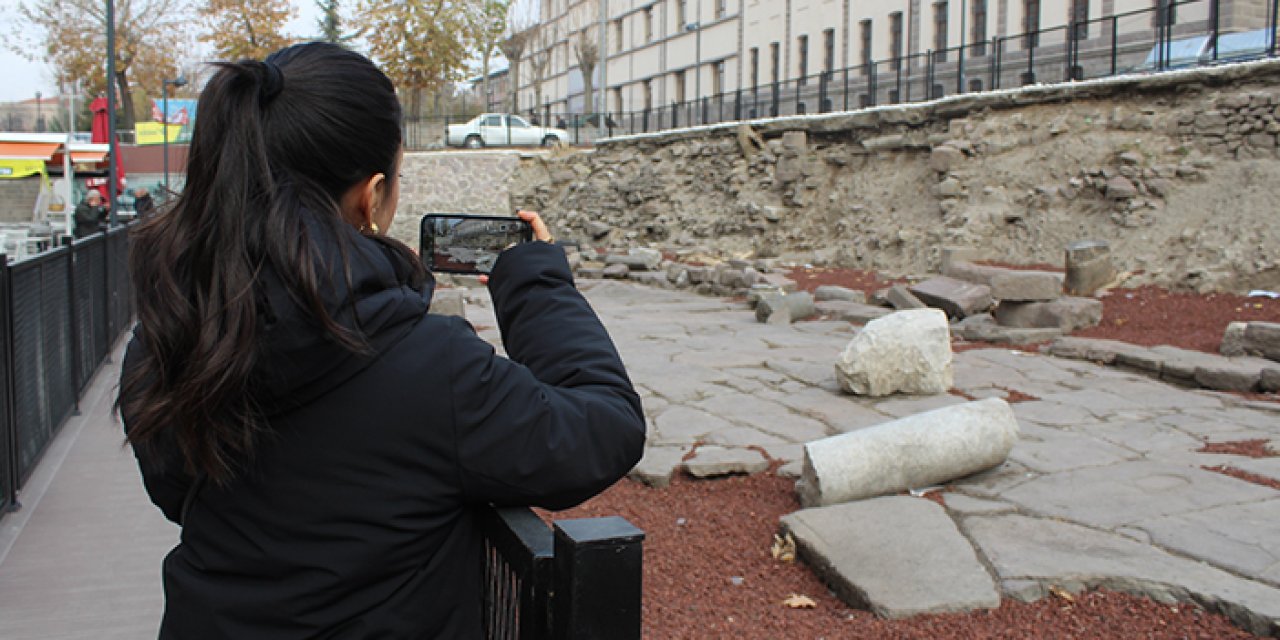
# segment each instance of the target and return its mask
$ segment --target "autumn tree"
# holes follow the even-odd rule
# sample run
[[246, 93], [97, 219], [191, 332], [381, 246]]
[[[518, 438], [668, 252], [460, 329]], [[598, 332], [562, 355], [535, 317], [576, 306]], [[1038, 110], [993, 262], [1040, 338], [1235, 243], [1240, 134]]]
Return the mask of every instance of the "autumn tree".
[[475, 50], [481, 61], [482, 87], [482, 95], [485, 101], [485, 110], [489, 110], [490, 84], [490, 63], [494, 53], [499, 47], [499, 43], [507, 27], [507, 17], [510, 6], [509, 0], [476, 0], [469, 13], [471, 39], [475, 44]]
[[[181, 52], [190, 51], [190, 36], [187, 27], [188, 0], [114, 0], [114, 13], [116, 54], [113, 83], [120, 98], [121, 129], [133, 130], [136, 120], [135, 96], [144, 100], [146, 95], [159, 95], [163, 79], [176, 77], [183, 62]], [[20, 0], [17, 6], [18, 21], [8, 45], [11, 49], [29, 59], [43, 61], [58, 70], [58, 76], [70, 85], [77, 83], [90, 95], [104, 95], [107, 89], [106, 64], [107, 39], [105, 3], [100, 0]]]
[[216, 56], [223, 59], [234, 60], [247, 58], [261, 60], [271, 53], [292, 43], [292, 39], [283, 33], [284, 26], [297, 13], [288, 0], [203, 0], [199, 12], [208, 31], [200, 36], [200, 41], [212, 44]]
[[468, 28], [468, 7], [458, 0], [361, 0], [356, 21], [365, 36], [370, 56], [397, 86], [403, 100], [408, 97], [409, 113], [413, 116], [420, 115], [424, 94], [443, 90], [456, 80], [461, 80], [469, 58], [472, 42]]

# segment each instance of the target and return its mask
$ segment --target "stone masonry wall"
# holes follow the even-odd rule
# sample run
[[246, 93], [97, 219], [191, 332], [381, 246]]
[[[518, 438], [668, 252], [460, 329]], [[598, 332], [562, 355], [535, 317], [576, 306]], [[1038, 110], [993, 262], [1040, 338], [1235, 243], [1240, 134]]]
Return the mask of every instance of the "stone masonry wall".
[[[1085, 238], [1110, 241], [1118, 267], [1132, 274], [1129, 284], [1147, 282], [1194, 289], [1280, 288], [1280, 229], [1275, 213], [1280, 191], [1280, 60], [953, 97], [925, 104], [881, 107], [847, 113], [776, 119], [613, 139], [586, 151], [509, 155], [496, 167], [473, 167], [470, 154], [434, 154], [440, 159], [405, 161], [421, 184], [402, 195], [402, 211], [422, 210], [426, 193], [436, 193], [454, 179], [432, 174], [432, 169], [484, 174], [484, 194], [464, 188], [450, 197], [504, 211], [522, 207], [542, 210], [558, 237], [600, 247], [646, 246], [706, 260], [749, 257], [780, 257], [798, 263], [877, 269], [904, 276], [938, 269], [942, 246], [975, 247], [989, 259], [1015, 263], [1062, 263], [1064, 245]], [[505, 192], [488, 180], [511, 168]]]

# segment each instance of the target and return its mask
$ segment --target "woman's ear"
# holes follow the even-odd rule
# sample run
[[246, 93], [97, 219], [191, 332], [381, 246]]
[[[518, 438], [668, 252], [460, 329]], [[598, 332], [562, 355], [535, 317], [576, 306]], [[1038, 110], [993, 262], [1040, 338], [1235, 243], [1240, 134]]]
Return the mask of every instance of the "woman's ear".
[[360, 192], [360, 216], [361, 228], [372, 228], [376, 230], [375, 220], [377, 212], [384, 204], [384, 195], [386, 183], [386, 176], [382, 173], [375, 173], [362, 184]]

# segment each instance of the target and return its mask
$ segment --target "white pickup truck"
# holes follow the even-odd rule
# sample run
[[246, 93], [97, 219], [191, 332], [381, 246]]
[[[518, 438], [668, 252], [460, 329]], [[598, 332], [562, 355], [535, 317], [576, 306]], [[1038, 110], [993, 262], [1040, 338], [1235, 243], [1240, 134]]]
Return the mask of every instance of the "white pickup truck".
[[487, 113], [478, 116], [464, 124], [446, 126], [446, 144], [450, 146], [460, 146], [468, 148], [479, 148], [487, 146], [534, 146], [538, 145], [547, 146], [570, 142], [571, 138], [566, 130], [532, 125], [519, 116], [505, 114]]

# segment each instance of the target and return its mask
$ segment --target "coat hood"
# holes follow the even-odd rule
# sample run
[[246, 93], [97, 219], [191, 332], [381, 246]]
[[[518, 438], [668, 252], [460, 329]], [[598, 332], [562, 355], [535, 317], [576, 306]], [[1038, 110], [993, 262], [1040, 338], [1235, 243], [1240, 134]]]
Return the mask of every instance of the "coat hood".
[[376, 360], [379, 355], [399, 341], [427, 312], [435, 282], [429, 276], [418, 289], [411, 285], [413, 266], [386, 244], [362, 235], [346, 224], [326, 225], [308, 215], [307, 233], [316, 252], [314, 264], [323, 305], [335, 322], [363, 337], [369, 348], [362, 353], [354, 352], [330, 336], [311, 309], [290, 293], [272, 264], [263, 268], [259, 300], [262, 306], [259, 357], [255, 373], [255, 394], [262, 409], [269, 415], [301, 406], [341, 384]]

